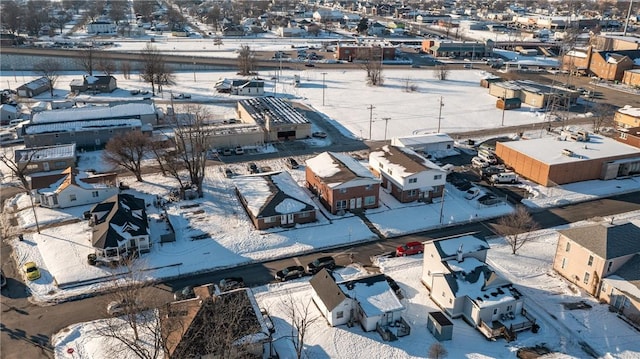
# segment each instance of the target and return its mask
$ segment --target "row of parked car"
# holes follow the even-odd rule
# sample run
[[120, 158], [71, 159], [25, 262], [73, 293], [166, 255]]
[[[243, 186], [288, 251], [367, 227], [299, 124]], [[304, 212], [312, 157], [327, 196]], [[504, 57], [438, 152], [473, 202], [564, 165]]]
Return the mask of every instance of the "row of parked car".
[[286, 281], [292, 279], [300, 278], [308, 274], [314, 275], [318, 272], [323, 269], [333, 270], [336, 266], [336, 263], [334, 258], [330, 256], [325, 256], [316, 259], [308, 264], [305, 272], [305, 268], [302, 266], [290, 266], [276, 272], [275, 279], [281, 281]]

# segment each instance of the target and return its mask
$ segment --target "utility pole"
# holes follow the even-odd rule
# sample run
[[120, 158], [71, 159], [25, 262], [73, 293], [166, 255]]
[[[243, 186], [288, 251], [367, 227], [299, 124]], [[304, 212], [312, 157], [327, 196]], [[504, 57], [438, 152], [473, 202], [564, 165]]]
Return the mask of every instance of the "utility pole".
[[387, 129], [388, 121], [391, 119], [388, 117], [386, 117], [381, 119], [385, 121], [385, 126], [384, 139], [386, 142], [387, 134]]
[[326, 72], [322, 72], [323, 79], [322, 90], [323, 88], [322, 97], [322, 105], [325, 106], [325, 78], [327, 73]]
[[505, 111], [506, 105], [506, 87], [504, 90], [503, 98], [503, 102], [502, 115], [501, 126], [504, 126]]
[[370, 111], [369, 128], [369, 140], [373, 139], [372, 138], [372, 131], [373, 113], [373, 109], [376, 108], [372, 105], [371, 104], [368, 108]]
[[438, 124], [437, 133], [440, 133], [441, 125], [441, 121], [442, 107], [444, 106], [443, 99], [443, 98], [444, 97], [440, 96], [439, 103], [439, 107]]
[[623, 36], [627, 36], [628, 27], [632, 10], [633, 0], [630, 0], [628, 12], [624, 27], [623, 34]]
[[193, 76], [194, 82], [198, 82], [196, 80], [196, 64], [195, 57], [192, 57], [193, 67]]
[[439, 223], [442, 224], [443, 222], [444, 208], [444, 204], [446, 191], [443, 187], [443, 191], [441, 201], [441, 205], [439, 217]]

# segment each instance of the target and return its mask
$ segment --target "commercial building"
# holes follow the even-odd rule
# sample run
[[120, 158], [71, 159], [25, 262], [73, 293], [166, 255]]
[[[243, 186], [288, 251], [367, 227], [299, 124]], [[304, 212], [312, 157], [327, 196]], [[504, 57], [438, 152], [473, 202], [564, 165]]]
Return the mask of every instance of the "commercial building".
[[264, 97], [260, 98], [255, 98], [239, 101], [237, 110], [239, 119], [245, 123], [255, 123], [264, 129], [265, 142], [272, 142], [286, 140], [304, 139], [311, 136], [311, 122], [300, 112], [291, 105], [290, 102], [274, 97]]

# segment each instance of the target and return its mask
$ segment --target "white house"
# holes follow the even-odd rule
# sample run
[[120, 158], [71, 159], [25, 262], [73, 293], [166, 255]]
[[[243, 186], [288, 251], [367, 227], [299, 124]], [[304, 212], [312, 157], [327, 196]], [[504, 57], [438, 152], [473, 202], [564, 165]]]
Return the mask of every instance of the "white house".
[[107, 34], [116, 32], [116, 24], [111, 21], [107, 19], [98, 19], [98, 20], [91, 22], [87, 25], [87, 33], [92, 34]]
[[474, 236], [468, 235], [460, 237], [438, 240], [426, 243], [424, 249], [423, 271], [421, 281], [430, 291], [430, 297], [446, 314], [453, 318], [462, 317], [490, 339], [503, 336], [508, 340], [513, 340], [516, 336], [516, 332], [532, 328], [536, 321], [524, 310], [524, 299], [521, 293], [509, 282], [484, 263], [489, 246], [485, 241]]
[[392, 138], [391, 145], [399, 147], [406, 147], [418, 152], [424, 152], [436, 158], [440, 158], [448, 156], [457, 155], [458, 153], [454, 148], [454, 141], [448, 134], [442, 133], [436, 133], [434, 134], [417, 135], [402, 137], [396, 137]]
[[297, 26], [293, 26], [290, 22], [287, 27], [281, 26], [276, 29], [276, 34], [281, 37], [299, 37], [307, 35], [307, 31]]
[[370, 153], [369, 158], [369, 165], [374, 173], [378, 175], [382, 181], [381, 187], [386, 188], [395, 198], [404, 203], [417, 200], [431, 202], [434, 197], [442, 197], [446, 180], [446, 172], [438, 166], [415, 152], [409, 148], [403, 147], [398, 147], [386, 145], [379, 149]]
[[37, 199], [42, 207], [53, 208], [65, 208], [95, 203], [102, 201], [117, 194], [119, 190], [116, 184], [116, 174], [110, 174], [96, 175], [92, 176], [86, 173], [76, 173], [70, 166], [60, 174], [60, 178], [49, 186], [37, 190]]
[[316, 22], [337, 22], [342, 20], [344, 15], [341, 11], [334, 10], [330, 9], [319, 9], [313, 13], [313, 20]]
[[7, 104], [3, 104], [1, 105], [0, 106], [0, 124], [3, 126], [9, 125], [12, 121], [17, 119], [20, 113], [19, 112], [16, 106]]
[[[314, 276], [310, 281], [313, 291], [312, 298], [331, 326], [346, 324], [350, 326], [358, 322], [365, 331], [379, 330], [387, 341], [389, 337], [409, 335], [410, 330], [408, 324], [403, 320], [401, 315], [405, 308], [389, 285], [383, 274], [373, 275], [337, 283], [332, 275], [324, 269]], [[397, 328], [393, 334], [388, 328]]]

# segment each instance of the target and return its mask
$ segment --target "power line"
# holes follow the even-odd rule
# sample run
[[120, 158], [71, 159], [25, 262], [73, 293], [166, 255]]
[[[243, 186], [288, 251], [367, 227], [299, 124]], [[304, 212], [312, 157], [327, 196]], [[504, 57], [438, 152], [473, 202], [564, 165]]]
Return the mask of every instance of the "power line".
[[369, 127], [369, 140], [373, 139], [372, 138], [372, 131], [373, 113], [373, 109], [376, 108], [372, 105], [371, 105], [367, 108], [370, 110]]

